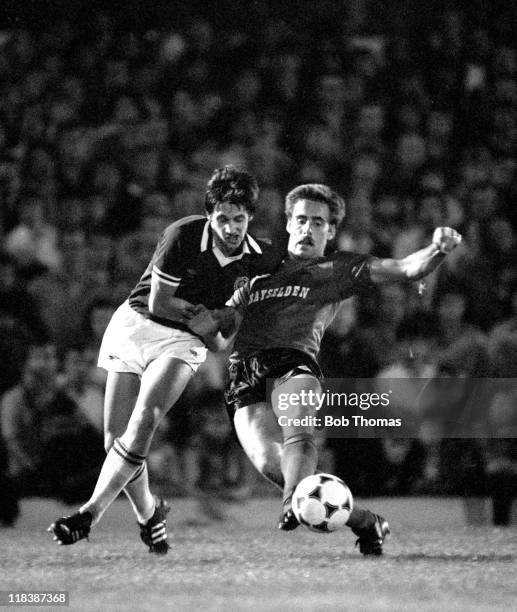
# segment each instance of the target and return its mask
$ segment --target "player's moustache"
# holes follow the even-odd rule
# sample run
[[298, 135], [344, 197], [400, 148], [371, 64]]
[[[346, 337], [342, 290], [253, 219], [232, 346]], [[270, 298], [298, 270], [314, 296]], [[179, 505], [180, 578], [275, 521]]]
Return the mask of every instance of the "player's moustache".
[[299, 244], [311, 246], [315, 245], [313, 240], [310, 236], [307, 236], [303, 238], [297, 243]]

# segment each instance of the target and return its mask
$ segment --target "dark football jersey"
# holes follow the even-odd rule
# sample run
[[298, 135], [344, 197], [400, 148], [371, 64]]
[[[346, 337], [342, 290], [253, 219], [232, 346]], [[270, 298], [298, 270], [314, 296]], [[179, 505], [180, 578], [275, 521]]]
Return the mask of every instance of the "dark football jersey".
[[260, 243], [247, 234], [239, 253], [230, 257], [224, 256], [219, 249], [214, 249], [212, 232], [206, 217], [195, 215], [180, 220], [168, 226], [161, 235], [150, 262], [141, 278], [129, 296], [129, 303], [132, 308], [146, 317], [167, 326], [187, 330], [186, 326], [182, 323], [153, 316], [148, 307], [152, 273], [157, 274], [162, 282], [175, 288], [175, 296], [194, 304], [202, 304], [211, 309], [222, 307], [235, 290], [254, 276], [272, 268], [272, 255], [266, 244]]
[[360, 289], [370, 286], [369, 257], [346, 252], [339, 252], [329, 256], [310, 260], [291, 259], [284, 261], [275, 273], [258, 276], [236, 291], [227, 304], [236, 307], [244, 307], [244, 317], [235, 341], [232, 358], [238, 359], [257, 351], [273, 348], [290, 348], [300, 350], [316, 359], [324, 332], [334, 317], [342, 301], [357, 293]]

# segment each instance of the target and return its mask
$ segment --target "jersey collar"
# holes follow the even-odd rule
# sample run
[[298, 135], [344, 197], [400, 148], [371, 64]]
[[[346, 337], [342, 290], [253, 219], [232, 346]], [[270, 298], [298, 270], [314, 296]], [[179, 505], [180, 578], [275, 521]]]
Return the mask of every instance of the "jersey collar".
[[248, 234], [246, 234], [240, 253], [233, 256], [225, 256], [220, 249], [215, 245], [210, 227], [209, 221], [207, 221], [204, 226], [203, 233], [201, 238], [200, 251], [203, 252], [211, 249], [222, 268], [234, 261], [241, 259], [246, 254], [250, 254], [252, 251], [261, 255], [262, 251], [261, 248], [257, 242]]

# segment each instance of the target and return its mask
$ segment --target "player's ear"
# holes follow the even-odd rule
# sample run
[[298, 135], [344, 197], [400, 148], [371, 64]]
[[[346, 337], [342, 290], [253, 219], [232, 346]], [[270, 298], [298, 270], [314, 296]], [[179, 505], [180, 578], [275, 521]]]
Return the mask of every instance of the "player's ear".
[[287, 216], [286, 227], [286, 229], [288, 233], [291, 233], [291, 226], [292, 218], [291, 216]]
[[331, 224], [329, 225], [328, 234], [328, 239], [329, 241], [334, 239], [336, 235], [336, 226], [335, 224]]

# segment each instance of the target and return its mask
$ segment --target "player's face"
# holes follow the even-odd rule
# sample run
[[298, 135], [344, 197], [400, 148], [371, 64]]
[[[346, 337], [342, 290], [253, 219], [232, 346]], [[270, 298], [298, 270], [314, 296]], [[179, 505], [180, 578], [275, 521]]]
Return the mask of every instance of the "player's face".
[[304, 259], [309, 259], [323, 256], [328, 241], [334, 238], [335, 234], [335, 226], [330, 224], [329, 219], [330, 215], [328, 205], [323, 203], [305, 199], [301, 199], [296, 202], [293, 207], [292, 214], [287, 223], [287, 230], [290, 235], [288, 243], [288, 250], [290, 254], [296, 257]]
[[213, 211], [208, 217], [216, 245], [225, 255], [230, 255], [236, 251], [241, 245], [248, 229], [249, 222], [252, 218], [244, 207], [237, 205], [224, 202], [216, 205]]

